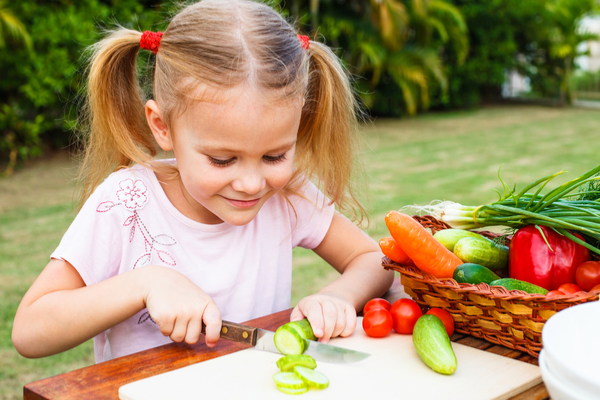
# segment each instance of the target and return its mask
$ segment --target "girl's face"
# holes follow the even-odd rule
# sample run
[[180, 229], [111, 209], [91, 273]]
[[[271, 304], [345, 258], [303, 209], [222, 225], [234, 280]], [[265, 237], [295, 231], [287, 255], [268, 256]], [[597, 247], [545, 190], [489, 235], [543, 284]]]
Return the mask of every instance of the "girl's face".
[[159, 141], [164, 150], [173, 149], [180, 174], [181, 190], [189, 217], [203, 223], [214, 224], [225, 222], [236, 226], [250, 223], [267, 200], [287, 184], [294, 172], [293, 163], [303, 101], [299, 99], [285, 103], [266, 102], [260, 95], [238, 88], [229, 91], [228, 101], [215, 103], [211, 102], [196, 102], [180, 117], [176, 119], [166, 134], [167, 148]]

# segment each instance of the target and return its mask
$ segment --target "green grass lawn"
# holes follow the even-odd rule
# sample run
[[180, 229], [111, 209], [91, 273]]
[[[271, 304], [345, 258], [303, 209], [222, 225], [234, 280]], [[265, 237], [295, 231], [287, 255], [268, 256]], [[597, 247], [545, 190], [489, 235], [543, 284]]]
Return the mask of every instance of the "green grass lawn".
[[[562, 170], [570, 171], [556, 179], [556, 185], [576, 177], [600, 163], [600, 110], [558, 109], [522, 106], [485, 108], [475, 111], [425, 115], [405, 120], [378, 120], [363, 129], [366, 178], [369, 188], [367, 207], [371, 216], [371, 223], [366, 229], [374, 239], [388, 236], [383, 217], [388, 211], [408, 205], [429, 203], [433, 200], [450, 200], [475, 205], [495, 200], [497, 196], [492, 190], [502, 188], [497, 176], [498, 168], [502, 165], [502, 177], [506, 183], [520, 187], [541, 177]], [[39, 360], [29, 360], [19, 356], [12, 346], [10, 335], [15, 311], [22, 296], [47, 262], [48, 258], [75, 215], [72, 205], [74, 167], [66, 155], [58, 155], [34, 163], [10, 177], [0, 180], [0, 400], [22, 398], [22, 386], [29, 382], [85, 366], [93, 363], [91, 341], [63, 354]], [[336, 278], [338, 274], [310, 251], [295, 249], [292, 305]]]

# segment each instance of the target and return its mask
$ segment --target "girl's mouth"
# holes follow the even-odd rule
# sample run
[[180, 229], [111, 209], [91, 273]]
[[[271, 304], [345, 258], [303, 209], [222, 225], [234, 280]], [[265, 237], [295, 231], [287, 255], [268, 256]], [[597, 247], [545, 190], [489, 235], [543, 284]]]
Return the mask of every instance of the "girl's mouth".
[[247, 208], [255, 206], [260, 200], [260, 198], [247, 201], [230, 199], [228, 198], [224, 198], [233, 205], [237, 207], [243, 208]]

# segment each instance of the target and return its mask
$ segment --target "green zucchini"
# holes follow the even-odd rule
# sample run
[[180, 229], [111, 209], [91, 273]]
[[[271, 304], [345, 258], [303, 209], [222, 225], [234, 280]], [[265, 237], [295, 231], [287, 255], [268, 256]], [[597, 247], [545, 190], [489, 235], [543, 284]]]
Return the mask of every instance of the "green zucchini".
[[437, 316], [431, 314], [427, 314], [420, 317], [415, 324], [412, 337], [414, 346], [419, 356], [427, 366], [439, 373], [449, 375], [453, 374], [457, 368], [457, 360], [448, 335], [443, 323]]
[[548, 290], [528, 282], [523, 281], [511, 278], [503, 278], [491, 282], [489, 285], [492, 286], [502, 286], [509, 290], [521, 290], [529, 293], [546, 295], [548, 292]]
[[470, 263], [465, 263], [460, 265], [454, 270], [453, 277], [454, 280], [459, 283], [463, 283], [478, 284], [484, 282], [488, 284], [493, 281], [501, 278], [488, 268], [478, 264]]
[[458, 240], [454, 248], [454, 254], [465, 263], [469, 263], [478, 264], [493, 270], [501, 270], [508, 267], [508, 254], [509, 250], [507, 246], [499, 245], [487, 239], [481, 239], [469, 237]]
[[437, 232], [432, 236], [437, 240], [445, 247], [450, 251], [454, 251], [454, 247], [459, 240], [466, 237], [470, 237], [482, 239], [486, 239], [484, 237], [474, 232], [469, 231], [461, 229], [444, 229]]

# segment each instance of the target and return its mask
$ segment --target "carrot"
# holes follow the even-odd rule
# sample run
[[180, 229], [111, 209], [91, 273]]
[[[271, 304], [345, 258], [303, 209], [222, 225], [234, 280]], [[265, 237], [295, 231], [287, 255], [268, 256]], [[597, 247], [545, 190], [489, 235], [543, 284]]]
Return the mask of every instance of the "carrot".
[[456, 267], [464, 263], [459, 258], [447, 249], [439, 242], [422, 226], [410, 216], [396, 211], [391, 211], [386, 215], [385, 220], [387, 226], [392, 236], [396, 242], [402, 249], [414, 262], [419, 269], [438, 278], [451, 278]]
[[392, 237], [386, 237], [379, 240], [379, 245], [384, 255], [393, 261], [401, 265], [415, 266], [414, 262], [408, 256], [401, 248]]

